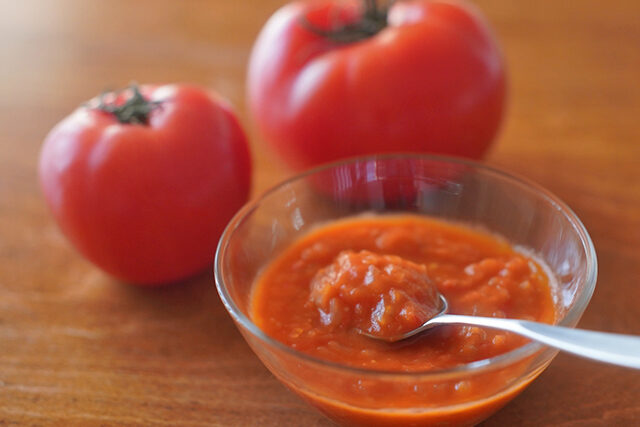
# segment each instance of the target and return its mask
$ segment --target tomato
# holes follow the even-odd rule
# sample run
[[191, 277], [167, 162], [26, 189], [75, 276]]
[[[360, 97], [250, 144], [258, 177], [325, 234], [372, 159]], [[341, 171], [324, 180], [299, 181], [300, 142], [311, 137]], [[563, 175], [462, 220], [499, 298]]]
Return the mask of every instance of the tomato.
[[111, 275], [126, 281], [146, 285], [172, 282], [197, 273], [212, 262], [219, 237], [229, 219], [248, 198], [251, 178], [251, 161], [246, 137], [230, 107], [219, 97], [200, 88], [186, 85], [143, 86], [101, 96], [80, 107], [56, 126], [47, 136], [41, 151], [39, 169], [41, 187], [56, 220], [64, 233], [82, 254]]
[[496, 134], [503, 115], [506, 87], [505, 69], [501, 51], [486, 21], [472, 5], [453, 0], [437, 1], [418, 0], [395, 2], [388, 11], [375, 7], [375, 2], [367, 1], [363, 10], [356, 1], [320, 0], [290, 3], [275, 13], [262, 29], [251, 53], [247, 87], [249, 108], [260, 132], [278, 154], [293, 168], [300, 169], [341, 158], [366, 154], [396, 152], [425, 152], [479, 158], [485, 154]]

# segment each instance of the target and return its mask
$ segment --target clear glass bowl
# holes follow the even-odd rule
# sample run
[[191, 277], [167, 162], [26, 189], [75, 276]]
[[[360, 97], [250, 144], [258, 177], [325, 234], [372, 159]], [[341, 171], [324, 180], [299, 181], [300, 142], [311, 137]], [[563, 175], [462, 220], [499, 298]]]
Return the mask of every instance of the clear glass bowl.
[[[530, 249], [551, 268], [558, 283], [554, 291], [559, 325], [575, 327], [594, 291], [597, 273], [596, 255], [589, 235], [577, 216], [561, 201], [541, 187], [493, 168], [472, 162], [425, 155], [391, 155], [357, 158], [321, 167], [287, 180], [246, 205], [232, 219], [221, 238], [215, 260], [215, 279], [221, 299], [247, 342], [271, 372], [282, 382], [331, 418], [344, 425], [472, 425], [491, 415], [523, 389], [545, 369], [557, 351], [532, 342], [505, 354], [444, 370], [427, 370], [423, 372], [385, 372], [351, 367], [318, 359], [295, 350], [269, 337], [254, 324], [248, 314], [252, 285], [262, 269], [288, 245], [317, 225], [365, 212], [421, 214], [478, 226], [504, 237], [513, 244]], [[482, 381], [482, 392], [463, 392], [466, 381]], [[372, 391], [384, 390], [384, 397], [371, 398]], [[403, 396], [404, 403], [399, 405], [397, 396]], [[414, 398], [405, 400], [410, 391]]]

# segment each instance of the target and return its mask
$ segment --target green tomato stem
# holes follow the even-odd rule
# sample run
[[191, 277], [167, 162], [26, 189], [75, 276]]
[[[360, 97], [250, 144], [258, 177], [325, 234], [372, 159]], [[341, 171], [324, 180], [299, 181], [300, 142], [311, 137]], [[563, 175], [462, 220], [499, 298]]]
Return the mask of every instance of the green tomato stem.
[[327, 29], [319, 28], [308, 21], [306, 17], [300, 20], [300, 24], [305, 28], [310, 31], [337, 43], [346, 44], [355, 42], [369, 38], [374, 36], [388, 25], [387, 17], [389, 10], [393, 4], [393, 0], [389, 1], [386, 7], [378, 6], [377, 0], [362, 0], [362, 11], [359, 17], [355, 21], [347, 23], [333, 22], [333, 28]]
[[156, 108], [160, 103], [160, 101], [149, 101], [141, 93], [137, 84], [134, 83], [130, 85], [131, 95], [123, 104], [117, 104], [112, 101], [108, 103], [105, 99], [106, 93], [101, 94], [99, 98], [99, 103], [94, 108], [114, 115], [121, 124], [147, 125], [149, 116], [152, 110]]

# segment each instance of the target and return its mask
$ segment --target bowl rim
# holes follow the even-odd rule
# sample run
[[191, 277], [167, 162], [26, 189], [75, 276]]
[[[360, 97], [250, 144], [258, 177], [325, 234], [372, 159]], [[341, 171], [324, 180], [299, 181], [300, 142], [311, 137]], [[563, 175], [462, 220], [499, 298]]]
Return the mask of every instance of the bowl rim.
[[292, 183], [321, 172], [346, 165], [377, 160], [408, 159], [447, 163], [461, 165], [487, 172], [525, 187], [537, 193], [561, 214], [565, 216], [580, 239], [586, 258], [587, 270], [584, 289], [574, 304], [556, 324], [560, 326], [573, 327], [579, 320], [586, 308], [595, 290], [598, 269], [596, 251], [590, 236], [583, 223], [568, 205], [548, 190], [527, 178], [477, 161], [449, 156], [418, 153], [391, 153], [351, 157], [324, 164], [296, 174], [272, 186], [245, 204], [232, 218], [225, 228], [218, 243], [214, 260], [214, 279], [218, 293], [226, 309], [237, 324], [265, 343], [276, 348], [293, 357], [329, 368], [367, 375], [403, 377], [430, 376], [455, 376], [465, 373], [475, 374], [517, 362], [545, 348], [556, 354], [557, 350], [533, 341], [502, 354], [449, 368], [405, 372], [359, 367], [323, 359], [297, 350], [271, 337], [264, 332], [247, 316], [236, 305], [224, 284], [222, 258], [222, 254], [234, 232], [248, 215], [260, 206], [269, 196]]

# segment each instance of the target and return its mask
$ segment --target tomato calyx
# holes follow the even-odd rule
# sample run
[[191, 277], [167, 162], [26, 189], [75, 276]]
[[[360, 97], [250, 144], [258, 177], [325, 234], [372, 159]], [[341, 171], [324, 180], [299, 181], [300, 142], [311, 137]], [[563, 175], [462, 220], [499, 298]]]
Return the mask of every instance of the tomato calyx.
[[372, 37], [386, 27], [388, 23], [387, 18], [389, 10], [395, 0], [390, 0], [386, 6], [379, 6], [377, 0], [362, 0], [362, 10], [359, 16], [355, 20], [347, 22], [339, 22], [336, 17], [332, 23], [332, 28], [328, 29], [324, 29], [312, 24], [304, 16], [300, 21], [301, 25], [308, 30], [316, 34], [326, 38], [336, 43], [343, 44], [352, 43]]
[[[114, 115], [120, 123], [125, 124], [147, 125], [149, 116], [152, 110], [157, 107], [162, 101], [150, 101], [143, 96], [139, 89], [138, 85], [134, 83], [127, 88], [131, 91], [131, 95], [123, 102], [118, 102], [120, 96], [123, 91], [119, 91], [112, 93], [102, 93], [98, 99], [98, 104], [94, 108]], [[108, 95], [112, 95], [107, 99]]]

